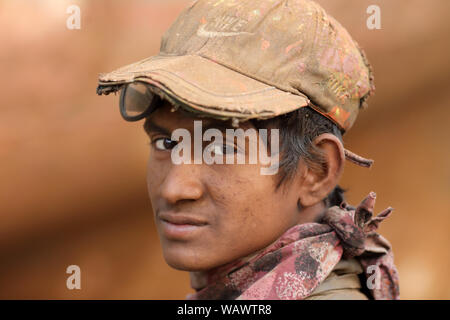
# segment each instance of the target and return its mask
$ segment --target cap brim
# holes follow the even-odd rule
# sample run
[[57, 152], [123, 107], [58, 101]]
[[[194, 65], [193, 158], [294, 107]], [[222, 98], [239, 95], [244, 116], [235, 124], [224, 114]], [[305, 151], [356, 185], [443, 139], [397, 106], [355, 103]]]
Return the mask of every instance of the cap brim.
[[180, 103], [199, 112], [226, 118], [249, 119], [255, 118], [266, 119], [290, 112], [309, 104], [309, 99], [304, 95], [287, 92], [254, 79], [213, 61], [209, 59], [194, 55], [172, 56], [158, 55], [121, 68], [110, 73], [99, 75], [99, 93], [106, 93], [117, 90], [123, 84], [139, 81], [145, 82], [155, 89], [156, 93], [163, 93]]
[[[309, 99], [304, 95], [284, 91], [247, 76], [237, 71], [205, 58], [194, 55], [173, 56], [157, 55], [121, 68], [110, 73], [100, 74], [98, 90], [99, 94], [112, 92], [119, 90], [122, 85], [138, 81], [148, 83], [155, 93], [162, 95], [167, 95], [169, 99], [195, 111], [218, 118], [252, 119], [253, 118], [266, 119], [290, 112], [303, 107], [310, 105]], [[373, 160], [366, 159], [345, 149], [345, 155], [348, 160], [361, 166], [368, 167], [372, 166]]]

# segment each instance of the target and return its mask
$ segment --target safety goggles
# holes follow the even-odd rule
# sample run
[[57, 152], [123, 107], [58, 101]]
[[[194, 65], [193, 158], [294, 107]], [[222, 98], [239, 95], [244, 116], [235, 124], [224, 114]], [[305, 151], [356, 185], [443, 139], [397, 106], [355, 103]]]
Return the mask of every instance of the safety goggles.
[[127, 121], [137, 121], [142, 119], [146, 117], [152, 113], [156, 108], [160, 100], [159, 96], [155, 94], [150, 91], [148, 85], [142, 82], [135, 82], [127, 84], [123, 87], [121, 91], [120, 102], [120, 112], [123, 118]]

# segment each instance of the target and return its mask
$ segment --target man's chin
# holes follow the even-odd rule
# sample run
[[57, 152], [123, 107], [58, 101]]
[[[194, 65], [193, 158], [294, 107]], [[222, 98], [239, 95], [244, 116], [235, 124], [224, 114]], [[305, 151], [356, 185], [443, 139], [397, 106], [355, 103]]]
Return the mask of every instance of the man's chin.
[[189, 260], [176, 258], [165, 258], [166, 263], [171, 267], [175, 269], [180, 271], [193, 272], [200, 272], [209, 270], [213, 268], [213, 266], [203, 265], [205, 264], [200, 264], [197, 262]]
[[210, 269], [214, 267], [214, 265], [210, 263], [209, 259], [212, 255], [204, 254], [200, 254], [198, 250], [193, 249], [191, 250], [182, 246], [175, 248], [171, 245], [170, 248], [166, 247], [163, 247], [163, 255], [166, 262], [169, 266], [175, 269], [182, 271], [194, 272], [199, 271], [205, 271]]

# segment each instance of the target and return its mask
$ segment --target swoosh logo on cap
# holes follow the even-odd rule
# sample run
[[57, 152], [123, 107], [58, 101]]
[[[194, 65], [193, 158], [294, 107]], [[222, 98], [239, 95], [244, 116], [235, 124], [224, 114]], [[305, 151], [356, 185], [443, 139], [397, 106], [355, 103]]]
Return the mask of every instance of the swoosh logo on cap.
[[197, 32], [197, 36], [204, 37], [214, 38], [217, 37], [229, 37], [234, 36], [247, 34], [251, 35], [254, 33], [246, 32], [228, 32], [212, 31], [206, 30], [205, 25], [206, 24], [202, 24], [198, 29]]

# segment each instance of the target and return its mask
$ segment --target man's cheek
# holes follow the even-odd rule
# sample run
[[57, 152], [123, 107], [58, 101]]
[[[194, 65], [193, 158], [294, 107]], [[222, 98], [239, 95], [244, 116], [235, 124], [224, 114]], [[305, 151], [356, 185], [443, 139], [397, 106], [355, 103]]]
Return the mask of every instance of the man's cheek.
[[161, 185], [161, 184], [164, 179], [164, 172], [159, 166], [154, 163], [154, 161], [150, 161], [148, 162], [147, 171], [147, 187], [151, 197], [156, 191], [157, 186]]
[[152, 208], [154, 213], [156, 212], [158, 200], [157, 194], [158, 196], [158, 191], [157, 189], [159, 184], [157, 182], [154, 176], [148, 175], [147, 178], [147, 189]]
[[220, 217], [218, 221], [217, 226], [214, 227], [214, 231], [217, 238], [222, 242], [228, 243], [232, 240], [238, 239], [244, 234], [249, 235], [245, 232], [248, 230], [248, 223], [249, 223], [248, 219], [242, 211], [234, 214], [230, 212], [224, 217]]

